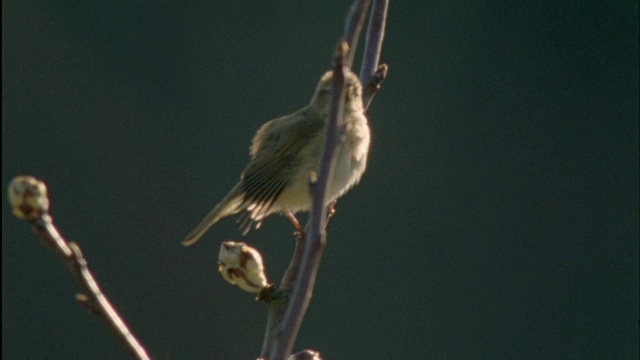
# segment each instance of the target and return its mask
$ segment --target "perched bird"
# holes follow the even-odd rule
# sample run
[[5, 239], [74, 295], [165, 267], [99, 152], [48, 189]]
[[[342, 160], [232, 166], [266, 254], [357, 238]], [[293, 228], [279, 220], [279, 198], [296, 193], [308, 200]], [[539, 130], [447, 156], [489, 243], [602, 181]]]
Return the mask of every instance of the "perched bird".
[[[247, 233], [254, 223], [257, 230], [264, 218], [274, 213], [293, 214], [300, 211], [309, 211], [311, 207], [311, 197], [309, 183], [318, 173], [326, 125], [328, 121], [332, 95], [332, 80], [333, 74], [330, 70], [323, 75], [309, 104], [305, 107], [288, 115], [269, 121], [262, 125], [255, 135], [250, 150], [251, 160], [242, 173], [239, 181], [222, 201], [215, 206], [196, 228], [191, 231], [181, 243], [186, 246], [191, 245], [198, 241], [208, 229], [222, 218], [246, 210], [244, 217], [239, 219], [243, 234]], [[326, 204], [330, 204], [358, 183], [365, 169], [370, 142], [370, 132], [362, 101], [362, 87], [358, 78], [354, 73], [348, 71], [345, 75], [345, 101], [343, 111], [344, 132], [338, 145], [335, 169], [328, 188]]]

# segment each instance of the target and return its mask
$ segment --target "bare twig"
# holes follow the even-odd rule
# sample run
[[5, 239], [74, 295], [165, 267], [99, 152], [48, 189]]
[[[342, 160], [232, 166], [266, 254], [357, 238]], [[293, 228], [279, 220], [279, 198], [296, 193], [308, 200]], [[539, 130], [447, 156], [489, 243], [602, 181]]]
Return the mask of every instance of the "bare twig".
[[[341, 121], [343, 101], [344, 74], [352, 65], [364, 17], [369, 5], [369, 0], [356, 0], [347, 17], [344, 33], [344, 39], [339, 45], [334, 65], [334, 89], [330, 117], [327, 128], [322, 161], [317, 182], [312, 185], [313, 204], [307, 239], [298, 238], [291, 263], [283, 278], [279, 291], [280, 297], [275, 297], [275, 301], [268, 302], [269, 314], [261, 358], [273, 360], [281, 360], [290, 354], [303, 318], [311, 298], [319, 264], [326, 242], [326, 213], [324, 207], [325, 192], [335, 164], [335, 151], [338, 143], [339, 133], [338, 125]], [[388, 0], [376, 0], [371, 14], [360, 78], [364, 89], [363, 100], [366, 109], [369, 105], [373, 96], [385, 78], [388, 70], [386, 65], [378, 66], [384, 33]], [[294, 280], [297, 279], [293, 288], [290, 287]]]
[[368, 26], [364, 52], [363, 61], [361, 66], [360, 79], [363, 85], [363, 102], [365, 109], [367, 109], [374, 95], [380, 87], [381, 83], [385, 79], [388, 69], [387, 65], [378, 66], [380, 57], [386, 24], [386, 19], [388, 7], [388, 0], [374, 0], [373, 6]]
[[333, 89], [331, 108], [325, 136], [325, 140], [320, 168], [317, 181], [312, 186], [312, 207], [309, 231], [306, 240], [296, 284], [291, 293], [291, 299], [280, 329], [276, 335], [270, 360], [284, 359], [290, 354], [305, 313], [311, 298], [320, 261], [326, 242], [325, 222], [326, 214], [324, 206], [329, 180], [332, 176], [335, 164], [336, 151], [339, 140], [339, 133], [344, 103], [344, 75], [350, 70], [343, 64], [348, 48], [346, 41], [341, 41], [336, 50], [335, 64], [333, 70]]
[[357, 46], [361, 31], [364, 22], [365, 16], [370, 4], [370, 0], [356, 0], [352, 6], [346, 18], [343, 39], [347, 42], [349, 49], [345, 60], [345, 64], [348, 68], [352, 67], [355, 54], [357, 50]]
[[131, 356], [137, 359], [150, 359], [143, 347], [131, 332], [101, 290], [88, 267], [85, 259], [78, 245], [74, 242], [67, 242], [59, 233], [48, 211], [49, 202], [44, 183], [32, 177], [21, 176], [13, 180], [9, 186], [9, 199], [15, 215], [20, 218], [31, 221], [34, 230], [40, 237], [56, 254], [67, 266], [83, 288], [84, 294], [76, 294], [76, 299], [92, 313], [98, 315], [103, 319], [122, 343]]

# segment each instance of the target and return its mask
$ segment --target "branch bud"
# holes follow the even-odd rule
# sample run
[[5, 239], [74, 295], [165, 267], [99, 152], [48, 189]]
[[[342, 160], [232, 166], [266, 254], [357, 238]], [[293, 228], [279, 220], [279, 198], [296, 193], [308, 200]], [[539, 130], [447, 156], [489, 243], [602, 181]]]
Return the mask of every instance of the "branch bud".
[[261, 256], [257, 250], [248, 246], [244, 242], [226, 241], [221, 244], [218, 263], [219, 265], [218, 269], [224, 279], [228, 282], [235, 285], [248, 292], [258, 293], [270, 285], [267, 281]]
[[37, 218], [44, 213], [48, 212], [50, 203], [48, 198], [46, 185], [42, 181], [30, 176], [18, 176], [11, 181], [8, 187], [8, 199], [11, 206], [13, 214], [20, 219], [33, 220]]

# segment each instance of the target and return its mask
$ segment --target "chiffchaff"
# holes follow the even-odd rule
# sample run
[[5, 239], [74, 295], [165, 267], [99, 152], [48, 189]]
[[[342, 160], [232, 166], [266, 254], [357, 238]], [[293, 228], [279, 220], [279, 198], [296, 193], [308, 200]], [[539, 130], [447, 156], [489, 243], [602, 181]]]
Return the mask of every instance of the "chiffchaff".
[[[240, 221], [243, 235], [249, 231], [254, 222], [256, 230], [265, 217], [274, 213], [293, 213], [310, 210], [311, 206], [310, 181], [316, 176], [319, 166], [325, 134], [325, 125], [328, 121], [332, 95], [332, 71], [323, 74], [309, 105], [291, 114], [266, 122], [255, 134], [250, 151], [251, 161], [242, 173], [240, 181], [229, 193], [201, 222], [181, 243], [186, 246], [191, 245], [198, 241], [209, 228], [222, 218], [242, 211], [246, 211], [244, 220]], [[335, 170], [329, 184], [325, 205], [334, 201], [358, 182], [365, 170], [370, 141], [370, 131], [364, 111], [362, 99], [362, 88], [358, 77], [350, 71], [345, 74], [345, 98], [343, 118], [345, 129], [338, 146]]]

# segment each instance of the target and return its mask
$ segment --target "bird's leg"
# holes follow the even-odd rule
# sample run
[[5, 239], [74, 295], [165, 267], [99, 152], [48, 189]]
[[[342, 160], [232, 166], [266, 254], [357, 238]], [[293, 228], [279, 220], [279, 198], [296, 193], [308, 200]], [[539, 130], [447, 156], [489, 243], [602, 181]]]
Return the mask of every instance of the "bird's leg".
[[299, 222], [295, 216], [291, 211], [287, 211], [287, 217], [293, 225], [295, 230], [294, 232], [294, 236], [299, 240], [303, 240], [306, 236], [304, 229]]
[[[291, 211], [287, 211], [286, 215], [289, 220], [293, 225], [295, 230], [293, 235], [300, 240], [302, 240], [306, 237], [306, 233], [304, 229], [295, 216]], [[335, 213], [335, 206], [338, 200], [335, 200], [327, 205], [327, 210], [325, 226], [328, 225], [329, 220]]]

